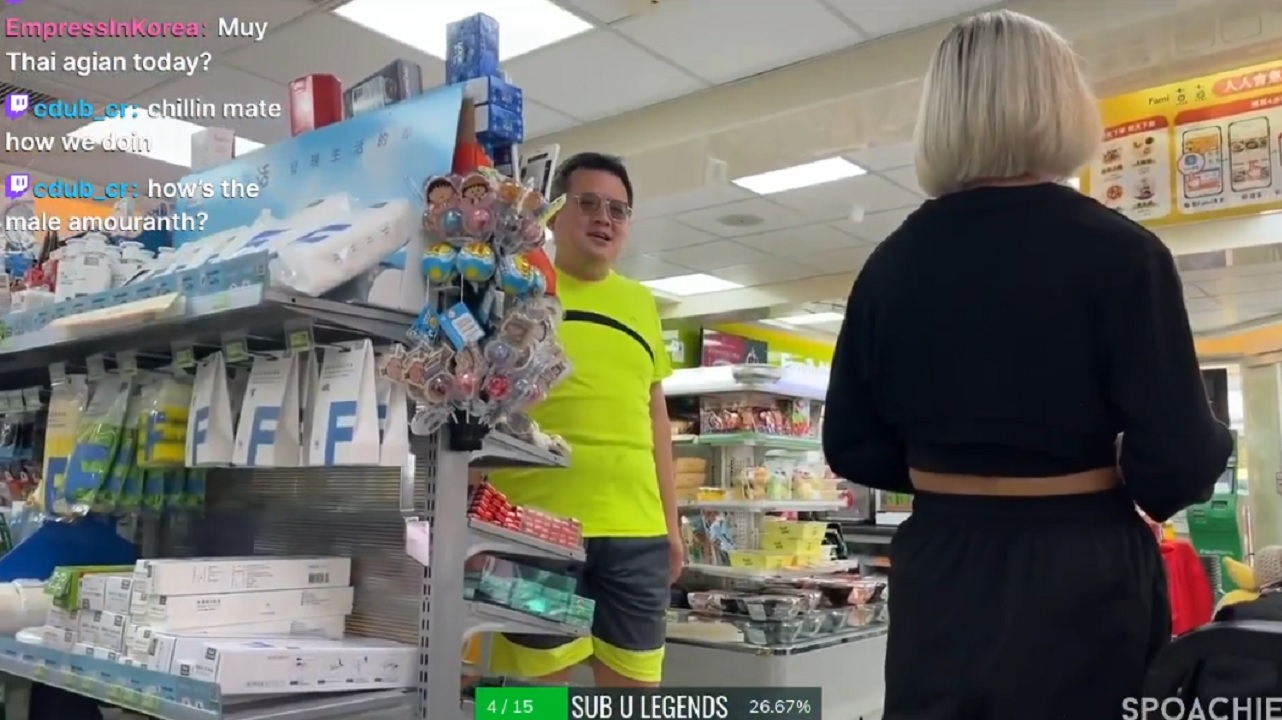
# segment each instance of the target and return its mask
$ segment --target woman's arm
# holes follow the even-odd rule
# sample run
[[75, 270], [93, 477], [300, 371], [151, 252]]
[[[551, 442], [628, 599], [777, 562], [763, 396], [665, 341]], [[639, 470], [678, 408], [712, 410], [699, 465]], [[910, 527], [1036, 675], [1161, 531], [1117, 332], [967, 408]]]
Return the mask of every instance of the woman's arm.
[[895, 433], [882, 419], [875, 404], [872, 382], [870, 358], [874, 341], [875, 311], [868, 287], [874, 262], [871, 257], [853, 286], [835, 348], [827, 393], [822, 442], [828, 465], [837, 475], [852, 482], [878, 489], [899, 492], [912, 492], [904, 448]]
[[1213, 417], [1202, 381], [1177, 268], [1169, 250], [1157, 238], [1146, 232], [1146, 244], [1126, 271], [1114, 277], [1115, 286], [1105, 288], [1106, 297], [1097, 320], [1104, 329], [1107, 393], [1120, 415], [1124, 437], [1120, 442], [1119, 466], [1129, 492], [1142, 510], [1156, 521], [1163, 522], [1187, 506], [1208, 500], [1234, 449], [1229, 429]]

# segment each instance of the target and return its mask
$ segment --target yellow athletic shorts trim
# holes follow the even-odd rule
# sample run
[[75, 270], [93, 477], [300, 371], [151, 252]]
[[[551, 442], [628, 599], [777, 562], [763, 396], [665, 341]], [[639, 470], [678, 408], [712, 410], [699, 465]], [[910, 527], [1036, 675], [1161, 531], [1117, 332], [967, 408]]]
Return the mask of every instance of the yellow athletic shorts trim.
[[621, 676], [637, 682], [661, 683], [665, 648], [640, 651], [625, 650], [594, 637], [576, 639], [561, 646], [549, 649], [534, 649], [521, 646], [501, 635], [491, 635], [489, 670], [497, 674], [530, 679], [555, 675], [582, 663], [594, 657], [608, 668]]

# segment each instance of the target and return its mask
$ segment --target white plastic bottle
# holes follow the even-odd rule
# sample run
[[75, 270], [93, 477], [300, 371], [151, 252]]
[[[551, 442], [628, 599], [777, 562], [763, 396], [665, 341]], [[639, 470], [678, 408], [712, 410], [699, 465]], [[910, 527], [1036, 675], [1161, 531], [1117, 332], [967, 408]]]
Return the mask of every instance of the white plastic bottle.
[[78, 282], [79, 261], [85, 242], [83, 237], [69, 238], [59, 251], [55, 251], [55, 255], [60, 253], [55, 285], [56, 300], [63, 301], [76, 297]]
[[85, 236], [85, 242], [82, 247], [78, 263], [76, 296], [105, 292], [112, 288], [112, 277], [113, 267], [111, 247], [107, 236], [97, 233], [90, 233]]
[[120, 244], [120, 256], [113, 269], [113, 287], [123, 287], [138, 276], [143, 270], [147, 269], [152, 260], [152, 255], [146, 250], [141, 243], [134, 241], [125, 241]]

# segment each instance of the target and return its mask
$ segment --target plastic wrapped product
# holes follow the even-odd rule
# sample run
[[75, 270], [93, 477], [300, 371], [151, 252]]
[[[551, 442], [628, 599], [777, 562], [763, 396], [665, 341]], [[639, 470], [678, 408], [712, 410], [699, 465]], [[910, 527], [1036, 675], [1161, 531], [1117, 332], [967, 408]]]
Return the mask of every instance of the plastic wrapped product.
[[391, 200], [356, 210], [352, 215], [312, 227], [295, 226], [300, 233], [278, 249], [271, 266], [273, 283], [304, 295], [315, 297], [330, 291], [377, 266], [379, 262], [405, 245], [415, 225], [409, 202], [402, 200]]
[[121, 376], [109, 376], [95, 386], [78, 430], [76, 446], [68, 463], [66, 485], [62, 498], [62, 506], [54, 509], [59, 514], [83, 514], [92, 509], [100, 492], [104, 489], [124, 430], [125, 418], [131, 393], [132, 379]]

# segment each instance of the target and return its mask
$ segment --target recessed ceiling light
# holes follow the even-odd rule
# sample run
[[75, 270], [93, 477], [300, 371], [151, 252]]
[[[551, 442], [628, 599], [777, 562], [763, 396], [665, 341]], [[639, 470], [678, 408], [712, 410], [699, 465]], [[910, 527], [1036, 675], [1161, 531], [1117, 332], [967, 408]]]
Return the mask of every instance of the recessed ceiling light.
[[651, 290], [669, 295], [683, 297], [739, 289], [743, 289], [743, 285], [705, 274], [691, 274], [664, 278], [641, 283]]
[[1064, 180], [1064, 184], [1075, 189], [1080, 190], [1081, 186], [1081, 182], [1079, 177], [1072, 177]]
[[843, 321], [845, 316], [840, 313], [828, 311], [824, 312], [807, 313], [775, 319], [775, 322], [786, 325], [802, 326], [824, 324]]
[[[100, 146], [109, 138], [113, 139], [120, 151], [173, 165], [188, 168], [192, 166], [191, 143], [192, 136], [205, 128], [190, 122], [171, 118], [144, 117], [134, 118], [112, 118], [93, 122], [69, 133], [73, 137], [91, 141]], [[235, 153], [238, 157], [262, 148], [263, 144], [238, 136], [235, 141]]]
[[507, 60], [591, 30], [594, 26], [547, 0], [419, 0], [413, 3], [402, 0], [355, 0], [332, 11], [337, 15], [439, 59], [446, 58], [446, 25], [481, 12], [493, 18], [500, 24], [500, 60]]
[[835, 157], [736, 179], [732, 181], [735, 185], [760, 195], [768, 195], [860, 176], [867, 173], [865, 169], [841, 157]]

